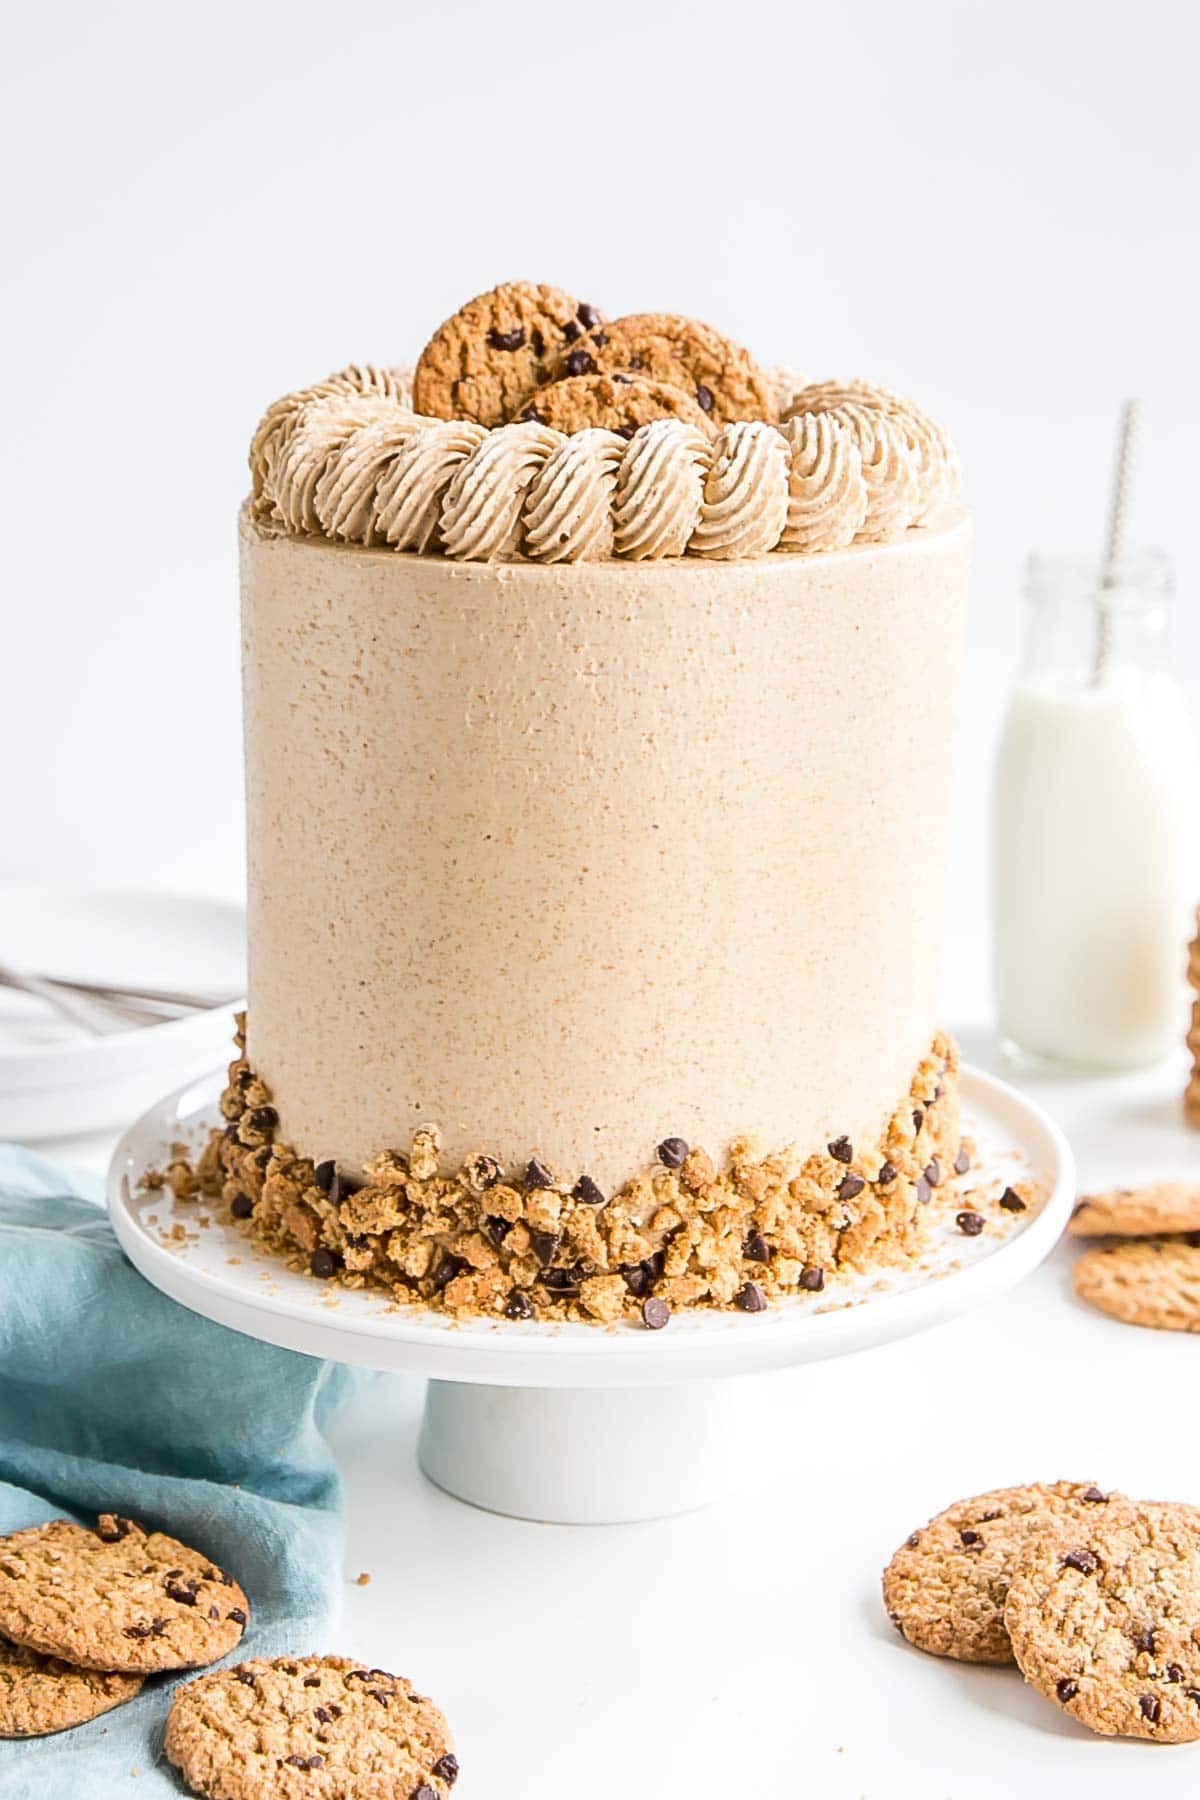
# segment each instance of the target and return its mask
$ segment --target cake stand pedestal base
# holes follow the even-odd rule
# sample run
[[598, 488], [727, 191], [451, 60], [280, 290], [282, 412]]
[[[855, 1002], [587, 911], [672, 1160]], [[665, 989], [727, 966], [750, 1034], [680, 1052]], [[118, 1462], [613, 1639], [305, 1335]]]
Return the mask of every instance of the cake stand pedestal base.
[[746, 1454], [761, 1416], [765, 1378], [634, 1389], [566, 1389], [495, 1387], [438, 1380], [429, 1381], [418, 1448], [419, 1465], [433, 1483], [457, 1497], [486, 1510], [527, 1519], [572, 1524], [607, 1524], [649, 1519], [697, 1509], [736, 1490], [749, 1463]]
[[[570, 1523], [631, 1521], [691, 1510], [729, 1491], [762, 1463], [760, 1413], [773, 1398], [767, 1372], [882, 1345], [935, 1325], [1007, 1291], [1043, 1260], [1065, 1227], [1075, 1192], [1072, 1153], [1054, 1124], [1017, 1091], [987, 1075], [962, 1069], [963, 1126], [978, 1144], [976, 1167], [988, 1228], [970, 1239], [956, 1229], [952, 1215], [936, 1215], [924, 1253], [904, 1268], [839, 1279], [827, 1292], [786, 1301], [760, 1313], [679, 1311], [660, 1332], [625, 1323], [610, 1329], [564, 1321], [463, 1320], [397, 1303], [381, 1289], [349, 1290], [320, 1282], [271, 1255], [206, 1204], [140, 1185], [147, 1169], [164, 1166], [171, 1144], [182, 1141], [199, 1150], [219, 1116], [223, 1078], [219, 1071], [168, 1096], [133, 1125], [117, 1147], [109, 1175], [109, 1213], [121, 1246], [144, 1276], [183, 1305], [237, 1331], [306, 1354], [430, 1379], [418, 1458], [426, 1476], [448, 1492], [483, 1508], [532, 1520]], [[1003, 1185], [1024, 1176], [1038, 1185], [1040, 1202], [1016, 1219], [994, 1205]]]

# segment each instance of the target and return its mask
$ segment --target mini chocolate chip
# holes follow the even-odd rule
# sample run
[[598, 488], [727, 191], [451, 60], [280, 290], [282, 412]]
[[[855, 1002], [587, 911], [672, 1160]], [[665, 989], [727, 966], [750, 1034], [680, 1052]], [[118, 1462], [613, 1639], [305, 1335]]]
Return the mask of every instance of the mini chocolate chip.
[[334, 1719], [341, 1718], [343, 1709], [339, 1705], [330, 1701], [329, 1710]]
[[770, 1260], [772, 1252], [770, 1247], [760, 1232], [753, 1232], [747, 1239], [744, 1246], [744, 1254], [747, 1259], [762, 1263], [766, 1263]]
[[1189, 1687], [1185, 1690], [1186, 1696], [1200, 1707], [1200, 1688]]
[[[236, 1680], [243, 1685], [254, 1686], [254, 1675], [245, 1668], [237, 1667], [233, 1672]], [[318, 1685], [318, 1681], [314, 1679], [311, 1684]], [[304, 1685], [311, 1685], [308, 1681]]]
[[541, 329], [533, 327], [530, 333], [530, 344], [535, 356], [539, 361], [543, 358], [545, 350], [545, 341]]
[[409, 1800], [439, 1800], [436, 1792], [428, 1783], [423, 1783], [414, 1790]]
[[237, 1141], [239, 1137], [239, 1130], [237, 1122], [231, 1122], [225, 1125], [223, 1134], [226, 1140], [233, 1141]]
[[1063, 1677], [1056, 1683], [1056, 1694], [1059, 1701], [1064, 1704], [1068, 1703], [1077, 1696], [1079, 1690], [1077, 1681]]
[[1180, 1665], [1173, 1663], [1168, 1665], [1165, 1672], [1167, 1680], [1173, 1684], [1177, 1684], [1182, 1682], [1184, 1678], [1184, 1672]]
[[544, 416], [532, 403], [524, 408], [519, 417], [522, 422], [530, 422], [545, 423]]
[[757, 1313], [765, 1310], [767, 1303], [765, 1295], [761, 1287], [754, 1282], [746, 1282], [735, 1296], [735, 1304], [742, 1310], [748, 1313]]
[[924, 1111], [917, 1109], [913, 1111], [912, 1116], [915, 1134], [919, 1134], [924, 1123]]
[[500, 1164], [490, 1156], [481, 1154], [472, 1158], [468, 1164], [466, 1171], [470, 1185], [481, 1190], [485, 1190], [499, 1183], [502, 1172]]
[[920, 1541], [920, 1535], [919, 1531], [913, 1531], [906, 1541], [908, 1547], [913, 1548], [917, 1547]]
[[631, 440], [635, 434], [637, 427], [631, 423], [626, 425], [617, 425], [612, 427], [615, 434], [627, 440]]
[[570, 352], [566, 359], [566, 368], [569, 376], [575, 377], [593, 373], [595, 369], [594, 358], [585, 350], [581, 348]]
[[827, 1148], [830, 1155], [833, 1159], [848, 1165], [853, 1160], [853, 1147], [847, 1136], [842, 1135], [828, 1144]]
[[247, 1623], [247, 1617], [244, 1611], [239, 1608], [232, 1608], [226, 1615], [227, 1619], [244, 1627]]
[[1001, 1517], [1001, 1513], [998, 1509], [986, 1511], [980, 1518], [980, 1522], [993, 1522]]
[[[602, 348], [606, 347], [610, 340], [607, 334], [602, 331], [593, 331], [591, 339], [592, 343], [597, 347]], [[637, 359], [636, 366], [641, 367], [640, 359]]]
[[652, 1296], [644, 1300], [641, 1311], [644, 1323], [648, 1329], [659, 1330], [666, 1326], [670, 1317], [670, 1309], [666, 1301], [660, 1297]]
[[328, 1195], [332, 1191], [336, 1178], [336, 1164], [331, 1158], [320, 1162], [315, 1166], [314, 1175], [315, 1184]]
[[1087, 1488], [1080, 1497], [1084, 1502], [1093, 1503], [1107, 1503], [1108, 1496], [1103, 1491], [1093, 1484]]
[[489, 346], [499, 351], [512, 352], [523, 346], [526, 340], [526, 332], [524, 327], [518, 326], [507, 332], [502, 332], [495, 328], [489, 331], [488, 340]]
[[432, 1279], [435, 1290], [440, 1291], [468, 1267], [460, 1258], [447, 1251], [443, 1251], [432, 1275]]
[[698, 384], [696, 390], [696, 398], [701, 410], [707, 414], [712, 412], [714, 404], [714, 397], [711, 389], [706, 384]]
[[598, 308], [590, 303], [585, 302], [580, 304], [577, 310], [577, 316], [585, 328], [592, 330], [601, 323], [601, 314]]
[[979, 1213], [968, 1210], [960, 1212], [956, 1215], [956, 1223], [960, 1231], [967, 1236], [977, 1236], [983, 1231], [985, 1221]]
[[571, 343], [577, 340], [582, 334], [582, 329], [578, 322], [573, 319], [567, 321], [563, 328], [563, 335], [566, 342]]
[[1010, 1186], [1005, 1188], [999, 1200], [999, 1205], [1005, 1210], [1016, 1213], [1026, 1211], [1026, 1204]]
[[897, 1171], [890, 1161], [885, 1160], [875, 1178], [876, 1185], [888, 1185], [896, 1179]]
[[531, 1228], [529, 1233], [532, 1248], [537, 1259], [543, 1268], [548, 1268], [553, 1261], [561, 1244], [561, 1234]]
[[197, 1602], [197, 1584], [193, 1583], [183, 1584], [176, 1582], [169, 1582], [165, 1589], [167, 1597], [179, 1604], [190, 1606], [195, 1606]]
[[981, 1544], [983, 1540], [980, 1533], [970, 1528], [961, 1528], [959, 1534], [962, 1542], [964, 1546], [969, 1546]]
[[249, 1115], [249, 1122], [252, 1128], [258, 1131], [273, 1131], [279, 1122], [279, 1117], [276, 1109], [272, 1106], [265, 1105], [251, 1111]]
[[1139, 1708], [1145, 1718], [1152, 1723], [1158, 1723], [1161, 1713], [1161, 1700], [1154, 1694], [1144, 1694], [1139, 1697]]
[[599, 1187], [592, 1178], [586, 1175], [581, 1175], [572, 1190], [573, 1197], [585, 1204], [592, 1206], [601, 1206], [605, 1204], [605, 1196]]
[[498, 1216], [485, 1216], [483, 1226], [486, 1236], [495, 1248], [500, 1248], [512, 1227], [512, 1222]]
[[220, 1620], [220, 1614], [219, 1607], [212, 1605], [209, 1609], [208, 1615], [211, 1620]]
[[107, 1517], [103, 1524], [98, 1524], [96, 1528], [96, 1535], [104, 1542], [110, 1543], [120, 1541], [128, 1535], [133, 1527], [131, 1521], [121, 1516], [114, 1515]]
[[1066, 1553], [1062, 1559], [1062, 1564], [1086, 1575], [1094, 1574], [1099, 1566], [1098, 1558], [1091, 1550], [1084, 1548], [1075, 1548]]
[[251, 1197], [244, 1192], [238, 1192], [234, 1196], [230, 1204], [231, 1213], [234, 1218], [243, 1219], [250, 1217], [253, 1211], [253, 1203]]
[[432, 1773], [452, 1787], [459, 1776], [459, 1763], [453, 1752], [445, 1752], [433, 1766]]
[[543, 1286], [552, 1292], [565, 1293], [577, 1293], [586, 1272], [585, 1265], [577, 1263], [570, 1268], [547, 1267], [539, 1278]]
[[255, 1079], [253, 1071], [248, 1068], [243, 1068], [238, 1071], [236, 1079], [236, 1086], [240, 1092], [244, 1093]]
[[925, 1177], [933, 1188], [941, 1184], [942, 1174], [940, 1163], [937, 1158], [931, 1158], [924, 1171]]
[[639, 1298], [646, 1293], [650, 1285], [650, 1278], [644, 1263], [639, 1263], [628, 1265], [623, 1265], [620, 1271], [631, 1294]]
[[150, 1637], [152, 1629], [150, 1625], [139, 1623], [124, 1629], [123, 1635], [132, 1639], [144, 1639]]
[[523, 1289], [513, 1289], [509, 1295], [505, 1305], [505, 1316], [511, 1320], [527, 1320], [534, 1317], [535, 1311], [534, 1305], [528, 1294]]
[[313, 1275], [327, 1280], [335, 1274], [337, 1267], [337, 1261], [332, 1252], [322, 1245], [311, 1252], [309, 1263], [310, 1269]]
[[932, 1190], [926, 1178], [922, 1175], [917, 1178], [915, 1187], [917, 1203], [926, 1204], [932, 1199]]
[[320, 1686], [320, 1676], [306, 1676], [303, 1681], [303, 1685], [307, 1687], [316, 1687]]
[[664, 1273], [666, 1256], [665, 1249], [659, 1249], [643, 1260], [643, 1266], [651, 1282], [659, 1280]]
[[689, 1154], [689, 1145], [680, 1137], [668, 1137], [658, 1144], [657, 1153], [660, 1160], [668, 1169], [680, 1168]]
[[614, 372], [611, 378], [614, 383], [618, 383], [622, 385], [633, 385], [633, 378], [626, 374]]
[[822, 1291], [825, 1283], [825, 1270], [819, 1266], [808, 1266], [803, 1269], [799, 1278], [799, 1285], [801, 1289], [812, 1292]]
[[644, 359], [641, 355], [636, 353], [631, 355], [628, 362], [628, 366], [630, 370], [637, 371], [643, 370], [645, 366]]
[[388, 1708], [390, 1696], [388, 1692], [379, 1688], [369, 1688], [365, 1690], [369, 1695], [386, 1708]]
[[553, 1187], [553, 1178], [549, 1171], [535, 1158], [530, 1160], [527, 1166], [525, 1178], [525, 1186], [529, 1189], [548, 1189]]
[[839, 1184], [837, 1195], [840, 1200], [845, 1201], [853, 1198], [863, 1190], [866, 1184], [864, 1178], [856, 1173], [852, 1172], [844, 1176]]
[[155, 1617], [151, 1623], [151, 1634], [157, 1637], [163, 1636], [166, 1632], [168, 1623], [166, 1619], [159, 1617]]
[[1136, 1648], [1152, 1656], [1155, 1654], [1155, 1637], [1152, 1629], [1144, 1629], [1133, 1634], [1133, 1641]]
[[954, 1171], [960, 1175], [964, 1174], [971, 1168], [970, 1157], [965, 1148], [960, 1147], [954, 1159]]

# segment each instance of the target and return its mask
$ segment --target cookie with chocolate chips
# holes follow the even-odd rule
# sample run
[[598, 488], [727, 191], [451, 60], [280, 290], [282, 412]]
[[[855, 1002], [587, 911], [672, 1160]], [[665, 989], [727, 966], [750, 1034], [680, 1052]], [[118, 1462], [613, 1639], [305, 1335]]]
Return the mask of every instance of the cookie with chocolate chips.
[[1004, 1621], [1005, 1598], [1014, 1568], [1028, 1542], [1106, 1511], [1110, 1497], [1092, 1483], [1055, 1482], [996, 1490], [954, 1504], [909, 1536], [890, 1561], [883, 1575], [883, 1597], [888, 1614], [907, 1641], [923, 1651], [964, 1661], [1003, 1665], [1015, 1660]]
[[568, 435], [592, 427], [604, 427], [629, 439], [639, 427], [654, 420], [671, 417], [684, 420], [711, 437], [713, 427], [710, 419], [686, 390], [657, 380], [624, 375], [582, 374], [557, 381], [536, 390], [521, 408], [519, 418], [536, 420]]
[[85, 1669], [134, 1675], [203, 1665], [224, 1656], [239, 1643], [249, 1619], [249, 1603], [239, 1585], [204, 1555], [159, 1532], [147, 1532], [132, 1520], [104, 1513], [94, 1530], [60, 1519], [0, 1538], [0, 1632], [13, 1642]]
[[632, 375], [643, 380], [660, 382], [688, 393], [715, 427], [739, 420], [777, 421], [778, 411], [771, 379], [746, 350], [707, 324], [687, 317], [662, 313], [629, 315], [600, 326], [561, 352], [555, 369], [559, 380], [582, 375]]
[[1094, 1246], [1078, 1258], [1072, 1275], [1076, 1293], [1091, 1305], [1123, 1322], [1165, 1330], [1200, 1332], [1200, 1234], [1187, 1237], [1142, 1237]]
[[194, 1790], [212, 1800], [351, 1800], [364, 1796], [395, 1796], [395, 1800], [446, 1800], [460, 1772], [447, 1725], [439, 1709], [402, 1678], [337, 1655], [252, 1660], [202, 1676], [178, 1689], [167, 1722], [164, 1747], [168, 1757]]
[[1004, 1614], [1015, 1657], [1027, 1682], [1094, 1732], [1172, 1743], [1200, 1740], [1200, 1512], [1186, 1505], [1119, 1502], [1027, 1541], [1009, 1585]]
[[48, 1735], [86, 1722], [134, 1698], [143, 1685], [142, 1677], [76, 1668], [62, 1661], [0, 1638], [0, 1739]]
[[569, 345], [603, 323], [599, 309], [549, 285], [510, 281], [472, 299], [441, 325], [422, 353], [413, 376], [413, 405], [417, 412], [432, 417], [469, 419], [490, 428], [512, 419], [534, 389], [551, 379]]
[[1075, 1207], [1068, 1229], [1072, 1235], [1091, 1238], [1111, 1235], [1125, 1237], [1156, 1236], [1177, 1233], [1200, 1232], [1200, 1183], [1176, 1180], [1120, 1188], [1082, 1196]]

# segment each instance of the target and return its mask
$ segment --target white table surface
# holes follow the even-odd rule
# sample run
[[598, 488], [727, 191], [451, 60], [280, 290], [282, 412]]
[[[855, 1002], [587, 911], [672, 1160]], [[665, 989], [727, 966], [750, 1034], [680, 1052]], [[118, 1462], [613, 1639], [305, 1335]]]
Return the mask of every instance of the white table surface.
[[[1122, 1326], [1079, 1304], [1069, 1292], [1070, 1249], [1063, 1248], [1013, 1295], [928, 1335], [773, 1378], [777, 1427], [735, 1499], [690, 1516], [630, 1527], [551, 1527], [490, 1516], [441, 1494], [417, 1473], [414, 1454], [421, 1384], [381, 1375], [333, 1433], [346, 1481], [348, 1520], [344, 1614], [328, 1646], [404, 1671], [442, 1703], [454, 1726], [464, 1770], [455, 1800], [611, 1800], [615, 1794], [691, 1800], [812, 1795], [824, 1800], [988, 1800], [1020, 1794], [1183, 1795], [1200, 1785], [1200, 1751], [1094, 1739], [1006, 1671], [972, 1669], [911, 1651], [890, 1627], [879, 1602], [878, 1571], [907, 1532], [952, 1499], [998, 1484], [1059, 1477], [1091, 1479], [1141, 1495], [1200, 1500], [1200, 1458], [1194, 1425], [1198, 1346], [1194, 1338]], [[1022, 1083], [1056, 1115], [1073, 1141], [1084, 1185], [1198, 1171], [1200, 1139], [1180, 1122], [1183, 1060], [1134, 1076]], [[99, 1169], [110, 1145], [99, 1139], [39, 1147]], [[961, 1029], [965, 1055], [1004, 1074], [987, 1031]]]

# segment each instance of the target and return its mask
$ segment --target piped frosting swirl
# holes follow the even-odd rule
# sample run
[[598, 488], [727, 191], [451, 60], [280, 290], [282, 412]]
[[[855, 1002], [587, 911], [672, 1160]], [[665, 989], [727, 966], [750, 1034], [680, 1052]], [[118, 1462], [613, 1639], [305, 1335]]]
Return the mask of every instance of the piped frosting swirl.
[[633, 435], [623, 457], [614, 490], [614, 550], [617, 555], [634, 561], [683, 556], [699, 521], [704, 501], [704, 483], [711, 459], [711, 441], [684, 421], [665, 419], [646, 424]]
[[705, 481], [701, 515], [688, 547], [692, 553], [717, 559], [742, 559], [766, 554], [778, 544], [787, 519], [789, 488], [788, 450], [782, 434], [772, 425], [763, 422], [745, 421], [727, 425], [716, 438], [712, 463]]
[[851, 544], [866, 520], [868, 494], [858, 442], [833, 413], [804, 413], [791, 416], [782, 429], [789, 453], [789, 485], [786, 522], [778, 546], [781, 550], [810, 553], [844, 548]]
[[614, 533], [613, 494], [626, 443], [617, 432], [591, 427], [572, 435], [552, 451], [528, 487], [524, 516], [524, 553], [531, 559], [545, 562], [599, 560], [611, 555]]

